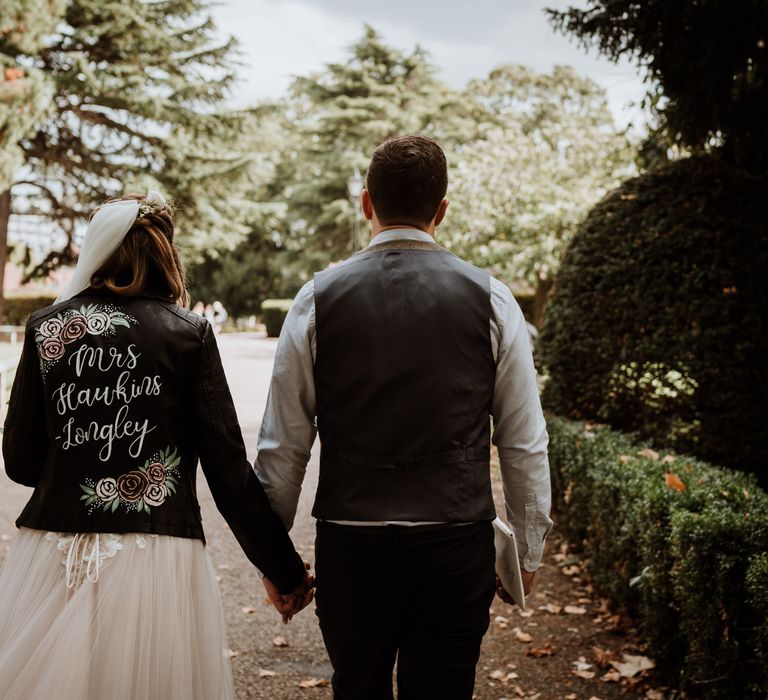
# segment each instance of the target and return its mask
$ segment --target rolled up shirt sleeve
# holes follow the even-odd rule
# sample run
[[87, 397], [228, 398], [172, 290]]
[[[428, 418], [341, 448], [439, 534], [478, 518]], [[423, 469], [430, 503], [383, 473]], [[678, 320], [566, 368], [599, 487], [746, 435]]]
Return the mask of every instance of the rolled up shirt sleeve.
[[548, 437], [540, 400], [527, 326], [519, 306], [507, 286], [492, 278], [491, 299], [496, 324], [491, 326], [492, 343], [497, 359], [497, 366], [492, 411], [494, 426], [492, 442], [498, 448], [507, 520], [515, 532], [522, 566], [528, 571], [535, 571], [540, 564], [547, 535], [552, 528], [550, 475], [547, 452]]

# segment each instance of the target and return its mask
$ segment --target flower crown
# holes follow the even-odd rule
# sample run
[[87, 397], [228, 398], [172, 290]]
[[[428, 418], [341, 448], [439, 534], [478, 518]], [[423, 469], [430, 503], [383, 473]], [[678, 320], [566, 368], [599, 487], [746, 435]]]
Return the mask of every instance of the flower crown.
[[141, 217], [156, 213], [166, 206], [166, 201], [162, 194], [154, 190], [149, 190], [145, 202], [140, 205], [138, 209], [138, 216]]

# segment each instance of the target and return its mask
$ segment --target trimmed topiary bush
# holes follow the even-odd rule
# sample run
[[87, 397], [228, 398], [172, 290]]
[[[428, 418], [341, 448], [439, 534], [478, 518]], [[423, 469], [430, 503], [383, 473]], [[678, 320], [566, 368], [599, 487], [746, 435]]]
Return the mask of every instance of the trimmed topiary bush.
[[265, 324], [268, 337], [279, 337], [284, 322], [292, 303], [292, 299], [267, 299], [262, 302], [261, 307], [261, 313], [262, 319]]
[[574, 422], [549, 415], [548, 420], [551, 465], [558, 526], [571, 540], [583, 542], [597, 588], [636, 616], [641, 633], [649, 643], [649, 651], [670, 680], [695, 698], [764, 698], [768, 685], [768, 495], [757, 486], [754, 476], [715, 467], [683, 455], [657, 452], [606, 426]]
[[767, 179], [755, 177], [712, 158], [696, 156], [626, 182], [593, 209], [572, 240], [563, 261], [541, 335], [541, 359], [549, 377], [543, 397], [546, 406], [564, 416], [600, 420], [718, 464], [756, 472], [764, 485], [768, 480], [768, 403], [761, 392], [768, 382], [768, 212]]

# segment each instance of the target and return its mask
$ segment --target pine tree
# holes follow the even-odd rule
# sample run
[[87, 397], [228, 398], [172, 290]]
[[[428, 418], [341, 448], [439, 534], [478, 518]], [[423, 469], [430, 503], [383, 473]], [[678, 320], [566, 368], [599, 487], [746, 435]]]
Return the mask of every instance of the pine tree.
[[8, 222], [11, 204], [10, 189], [14, 175], [18, 172], [23, 161], [23, 155], [18, 142], [28, 135], [49, 108], [53, 91], [52, 83], [45, 74], [23, 61], [23, 55], [37, 52], [42, 45], [44, 38], [53, 28], [63, 8], [62, 0], [51, 0], [44, 2], [37, 0], [5, 0], [0, 6], [0, 318], [2, 314], [2, 294], [7, 246]]
[[371, 151], [387, 138], [407, 133], [423, 133], [439, 137], [441, 125], [435, 118], [441, 108], [455, 100], [455, 94], [436, 79], [427, 55], [418, 47], [409, 53], [387, 46], [374, 29], [366, 26], [363, 38], [352, 47], [347, 61], [328, 65], [324, 71], [295, 79], [289, 109], [295, 116], [297, 126], [292, 169], [287, 173], [284, 194], [291, 234], [289, 244], [302, 258], [302, 266], [307, 270], [320, 269], [331, 261], [346, 257], [352, 251], [351, 238], [353, 215], [347, 192], [347, 180], [357, 168], [364, 176]]
[[53, 251], [36, 271], [41, 273], [73, 258], [75, 229], [97, 202], [117, 193], [159, 185], [181, 204], [179, 227], [193, 247], [203, 247], [223, 232], [235, 233], [240, 229], [239, 210], [230, 207], [230, 197], [249, 185], [251, 158], [243, 154], [241, 135], [249, 130], [250, 114], [220, 110], [235, 78], [233, 58], [234, 39], [217, 40], [206, 0], [164, 0], [149, 3], [141, 0], [66, 0], [61, 21], [39, 50], [28, 46], [19, 60], [42, 73], [54, 88], [51, 109], [18, 143], [25, 163], [12, 181], [14, 191], [24, 191], [24, 207], [19, 206], [16, 213], [44, 215], [67, 234], [67, 245], [63, 251]]

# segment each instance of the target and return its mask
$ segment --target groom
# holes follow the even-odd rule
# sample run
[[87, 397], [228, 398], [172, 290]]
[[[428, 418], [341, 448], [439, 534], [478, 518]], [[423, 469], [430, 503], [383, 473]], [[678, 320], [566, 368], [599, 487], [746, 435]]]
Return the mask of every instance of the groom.
[[259, 440], [256, 469], [276, 511], [290, 528], [316, 431], [321, 439], [320, 473], [313, 514], [318, 519], [316, 544], [317, 616], [334, 671], [333, 688], [336, 700], [392, 699], [392, 673], [396, 662], [399, 700], [471, 699], [475, 670], [494, 592], [511, 602], [495, 578], [492, 520], [495, 516], [490, 477], [491, 416], [494, 444], [498, 445], [507, 516], [516, 533], [526, 587], [530, 589], [551, 524], [547, 437], [525, 321], [508, 288], [485, 272], [457, 259], [434, 241], [435, 230], [446, 214], [447, 166], [444, 154], [437, 142], [419, 135], [388, 139], [374, 151], [360, 203], [371, 225], [371, 245], [345, 262], [318, 274], [300, 291], [286, 319], [278, 345], [271, 388]]

